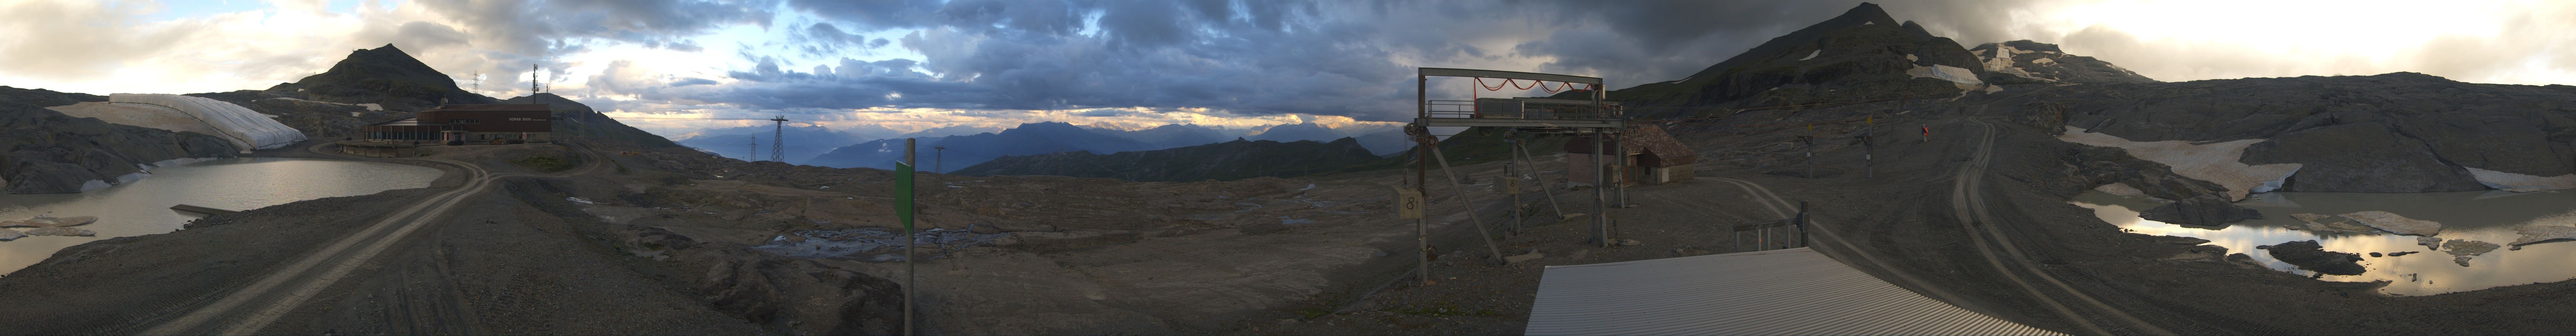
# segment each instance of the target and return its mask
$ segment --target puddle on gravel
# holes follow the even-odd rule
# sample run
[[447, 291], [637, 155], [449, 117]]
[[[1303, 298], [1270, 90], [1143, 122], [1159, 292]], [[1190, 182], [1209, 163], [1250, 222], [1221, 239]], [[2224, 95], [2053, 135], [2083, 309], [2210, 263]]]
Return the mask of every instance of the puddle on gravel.
[[[2576, 242], [2560, 241], [2525, 245], [2520, 251], [2502, 248], [2468, 259], [2468, 267], [2454, 263], [2452, 255], [2416, 244], [2416, 237], [2391, 234], [2320, 234], [2291, 228], [2305, 225], [2289, 215], [2299, 213], [2332, 215], [2366, 211], [2387, 211], [2407, 218], [2443, 223], [2436, 237], [2448, 240], [2464, 239], [2505, 245], [2521, 237], [2514, 229], [2529, 225], [2576, 226], [2576, 192], [2553, 191], [2526, 193], [2474, 191], [2435, 193], [2342, 193], [2282, 192], [2259, 194], [2237, 205], [2258, 210], [2264, 218], [2234, 223], [2222, 228], [2178, 225], [2138, 218], [2138, 212], [2167, 202], [2088, 191], [2069, 202], [2092, 210], [2105, 221], [2136, 233], [2201, 238], [2235, 253], [2244, 253], [2272, 268], [2302, 275], [2315, 275], [2273, 258], [2268, 251], [2253, 248], [2258, 245], [2275, 245], [2289, 241], [2316, 240], [2328, 251], [2362, 254], [2366, 273], [2350, 276], [2324, 275], [2321, 280], [2355, 282], [2385, 280], [2392, 282], [2380, 292], [2401, 295], [2430, 295], [2505, 286], [2576, 279]], [[2369, 252], [2387, 252], [2417, 251], [2421, 252], [2398, 257], [2368, 257]]]

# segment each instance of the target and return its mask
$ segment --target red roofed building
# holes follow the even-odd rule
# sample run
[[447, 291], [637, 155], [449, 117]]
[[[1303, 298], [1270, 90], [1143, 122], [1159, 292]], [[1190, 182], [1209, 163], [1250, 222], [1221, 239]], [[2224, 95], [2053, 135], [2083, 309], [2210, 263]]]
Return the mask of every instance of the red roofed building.
[[[1626, 128], [1614, 142], [1620, 150], [1613, 155], [1620, 176], [1614, 176], [1612, 181], [1624, 185], [1649, 185], [1693, 180], [1693, 164], [1700, 156], [1656, 125], [1639, 125]], [[1590, 186], [1595, 179], [1594, 154], [1599, 147], [1590, 136], [1578, 136], [1566, 143], [1569, 186]]]

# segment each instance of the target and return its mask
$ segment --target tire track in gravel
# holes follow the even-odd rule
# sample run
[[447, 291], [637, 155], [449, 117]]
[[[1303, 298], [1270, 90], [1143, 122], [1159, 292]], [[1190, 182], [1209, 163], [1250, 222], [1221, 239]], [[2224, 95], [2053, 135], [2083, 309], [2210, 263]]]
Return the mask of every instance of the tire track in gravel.
[[[545, 175], [510, 173], [494, 174], [475, 164], [447, 159], [401, 159], [436, 162], [458, 167], [467, 173], [466, 183], [453, 190], [435, 195], [371, 225], [355, 234], [338, 239], [328, 246], [228, 294], [220, 299], [143, 330], [140, 334], [155, 335], [217, 334], [232, 335], [256, 333], [359, 269], [373, 259], [417, 230], [440, 218], [468, 198], [482, 193], [502, 178], [527, 176], [552, 177], [578, 175], [595, 171], [606, 158], [583, 147], [564, 144], [585, 157], [587, 165], [575, 170]], [[308, 151], [324, 155], [353, 158], [357, 157], [322, 151], [326, 143], [307, 147]], [[423, 307], [438, 310], [442, 307]]]

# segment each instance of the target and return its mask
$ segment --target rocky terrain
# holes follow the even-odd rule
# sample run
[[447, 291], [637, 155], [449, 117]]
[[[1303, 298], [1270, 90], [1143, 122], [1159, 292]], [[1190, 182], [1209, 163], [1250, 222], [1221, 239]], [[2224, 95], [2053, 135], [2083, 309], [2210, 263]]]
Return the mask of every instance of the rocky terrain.
[[211, 135], [189, 132], [176, 132], [136, 126], [113, 124], [93, 118], [77, 118], [44, 108], [42, 104], [72, 105], [98, 96], [54, 93], [50, 91], [0, 88], [0, 108], [0, 154], [0, 183], [0, 191], [16, 194], [45, 193], [77, 193], [128, 181], [153, 165], [167, 164], [176, 159], [233, 157], [239, 149], [227, 140]]
[[2367, 76], [2226, 79], [2173, 83], [2105, 84], [2066, 86], [2008, 86], [1991, 104], [2039, 114], [2035, 122], [2058, 123], [2136, 141], [2176, 140], [2203, 143], [2259, 139], [2245, 150], [2240, 162], [2250, 165], [2289, 163], [2303, 165], [2280, 185], [2282, 191], [2361, 192], [2427, 192], [2502, 189], [2538, 190], [2576, 188], [2576, 151], [2571, 151], [2576, 131], [2576, 86], [2539, 86], [2464, 83], [2422, 74], [2393, 73]]
[[1982, 44], [1968, 50], [1981, 60], [1987, 74], [1980, 78], [1990, 83], [2001, 84], [2025, 84], [2032, 80], [2048, 83], [2070, 84], [2125, 83], [2154, 83], [2159, 82], [2111, 64], [2091, 57], [2066, 54], [2057, 45], [2024, 40]]
[[1086, 151], [1004, 157], [952, 171], [952, 174], [972, 176], [1007, 175], [1049, 175], [1122, 179], [1132, 181], [1170, 181], [1235, 180], [1257, 177], [1295, 177], [1330, 171], [1380, 159], [1353, 139], [1346, 137], [1326, 143], [1303, 140], [1291, 142], [1237, 140], [1229, 142], [1156, 150], [1096, 154]]
[[[1881, 99], [1950, 97], [1966, 88], [1982, 89], [1985, 67], [1979, 58], [1949, 38], [1934, 36], [1910, 21], [1900, 23], [1874, 4], [1863, 4], [1835, 18], [1777, 37], [1680, 80], [1645, 84], [1609, 92], [1609, 98], [1634, 107], [1767, 107]], [[1688, 117], [1699, 113], [1682, 110], [1639, 110], [1635, 115], [1650, 118]], [[1559, 94], [1566, 97], [1589, 95], [1583, 91]]]

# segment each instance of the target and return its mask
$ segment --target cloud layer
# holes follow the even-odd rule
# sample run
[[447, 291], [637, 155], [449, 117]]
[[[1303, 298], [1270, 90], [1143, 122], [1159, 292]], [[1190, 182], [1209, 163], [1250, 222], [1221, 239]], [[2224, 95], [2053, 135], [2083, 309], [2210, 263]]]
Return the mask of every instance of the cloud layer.
[[[350, 50], [392, 43], [465, 82], [484, 73], [483, 94], [503, 97], [525, 95], [528, 64], [545, 64], [553, 90], [611, 112], [739, 117], [787, 114], [802, 120], [912, 124], [1059, 121], [1119, 123], [1242, 123], [1316, 119], [1392, 121], [1409, 117], [1413, 67], [1487, 68], [1606, 77], [1613, 88], [1677, 79], [1781, 34], [1832, 17], [1858, 3], [1845, 1], [1381, 1], [499, 1], [363, 3], [345, 11], [307, 2], [280, 2], [260, 11], [192, 14], [169, 20], [149, 19], [159, 5], [139, 3], [0, 0], [0, 79], [0, 84], [83, 92], [201, 92], [259, 88], [319, 72]], [[2436, 4], [2412, 3], [1893, 2], [1885, 5], [1892, 15], [1969, 44], [2024, 39], [2060, 44], [2071, 53], [2094, 56], [2162, 81], [2420, 71], [2464, 81], [2523, 84], [2576, 84], [2576, 22], [2576, 2]], [[1469, 85], [1455, 80], [1431, 82], [1435, 98], [1466, 98]], [[1540, 94], [1523, 91], [1474, 93], [1490, 97]]]

